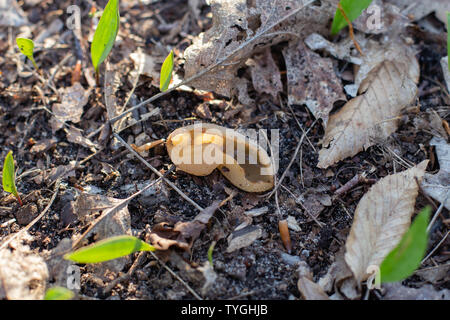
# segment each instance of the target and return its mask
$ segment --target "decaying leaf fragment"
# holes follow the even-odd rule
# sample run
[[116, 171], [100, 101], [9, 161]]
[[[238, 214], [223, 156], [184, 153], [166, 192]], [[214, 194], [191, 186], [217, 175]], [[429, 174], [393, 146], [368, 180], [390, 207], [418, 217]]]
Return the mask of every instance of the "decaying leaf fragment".
[[166, 143], [168, 153], [177, 168], [188, 173], [198, 176], [205, 176], [210, 174], [217, 168], [232, 184], [241, 189], [248, 192], [263, 192], [272, 188], [274, 184], [274, 172], [272, 160], [264, 149], [260, 146], [234, 130], [212, 124], [202, 123], [196, 124], [176, 129], [169, 136]]
[[337, 77], [333, 68], [332, 60], [328, 58], [323, 58], [306, 47], [302, 40], [297, 43], [294, 43], [282, 51], [285, 59], [287, 72], [288, 90], [288, 98], [289, 104], [306, 104], [315, 117], [323, 120], [325, 127], [328, 121], [328, 116], [333, 107], [334, 102], [340, 100], [347, 101], [343, 92], [341, 82]]
[[275, 62], [269, 47], [260, 54], [254, 56], [254, 59], [249, 59], [246, 64], [250, 66], [253, 86], [258, 93], [267, 93], [272, 96], [274, 100], [278, 100], [278, 93], [283, 91], [283, 85], [282, 85], [280, 72]]
[[175, 246], [184, 250], [189, 251], [195, 241], [199, 236], [217, 209], [222, 205], [221, 201], [216, 200], [208, 207], [199, 213], [192, 221], [184, 222], [177, 222], [173, 227], [167, 222], [163, 222], [159, 223], [153, 227], [151, 232], [147, 237], [146, 241], [149, 241], [157, 250], [168, 250], [170, 247]]
[[[254, 53], [281, 42], [293, 38], [292, 33], [301, 38], [313, 32], [326, 33], [328, 29], [328, 23], [335, 12], [335, 0], [323, 0], [312, 5], [309, 1], [287, 0], [210, 0], [213, 19], [213, 25], [209, 30], [199, 35], [185, 52], [185, 78], [191, 77], [209, 66], [213, 65], [232, 53], [236, 53], [222, 65], [189, 84], [198, 89], [212, 91], [225, 96], [230, 97], [236, 85], [235, 80], [238, 69], [244, 66], [245, 62]], [[250, 43], [245, 43], [263, 31], [267, 31], [264, 35], [257, 37]], [[286, 20], [282, 19], [297, 11], [298, 12]]]
[[356, 209], [352, 227], [346, 242], [346, 248], [345, 261], [352, 271], [357, 281], [363, 281], [368, 277], [367, 270], [369, 266], [379, 266], [388, 253], [395, 248], [410, 225], [411, 217], [414, 212], [414, 206], [418, 191], [417, 179], [420, 183], [429, 160], [425, 160], [416, 166], [405, 171], [385, 177], [375, 184], [361, 199]]
[[420, 1], [420, 0], [389, 0], [387, 1], [397, 6], [401, 10], [402, 14], [411, 18], [416, 21], [421, 19], [434, 11], [436, 13], [436, 17], [445, 23], [445, 12], [450, 10], [450, 2], [447, 0]]
[[53, 131], [63, 128], [64, 122], [70, 121], [74, 123], [80, 122], [83, 111], [83, 107], [88, 103], [91, 90], [85, 90], [78, 81], [72, 87], [64, 88], [60, 89], [59, 92], [62, 98], [61, 103], [57, 103], [52, 106], [52, 110], [54, 115], [56, 119], [52, 119], [52, 127]]
[[[359, 73], [367, 72], [366, 64], [372, 67], [364, 78], [357, 75], [356, 79], [359, 84], [359, 96], [351, 100], [336, 113], [330, 116], [319, 155], [318, 168], [326, 168], [343, 159], [354, 155], [363, 150], [375, 144], [375, 141], [384, 140], [397, 129], [398, 118], [402, 110], [414, 100], [417, 92], [417, 84], [420, 73], [419, 64], [411, 47], [396, 42], [370, 50], [364, 50], [367, 52], [366, 61], [361, 67]], [[375, 65], [372, 61], [380, 61]]]
[[426, 194], [430, 196], [434, 199], [442, 203], [446, 201], [444, 205], [450, 211], [450, 144], [442, 138], [438, 137], [434, 137], [429, 144], [435, 146], [440, 168], [439, 172], [433, 175], [431, 174], [426, 174], [421, 184], [422, 188]]

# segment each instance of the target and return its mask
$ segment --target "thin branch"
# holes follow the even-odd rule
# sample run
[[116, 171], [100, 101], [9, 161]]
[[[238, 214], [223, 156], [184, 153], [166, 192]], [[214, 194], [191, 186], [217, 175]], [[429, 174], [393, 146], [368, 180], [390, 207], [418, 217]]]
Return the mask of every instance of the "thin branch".
[[289, 164], [279, 180], [278, 183], [273, 190], [269, 193], [268, 198], [269, 199], [270, 199], [272, 195], [276, 192], [282, 183], [287, 173], [294, 162], [301, 147], [304, 139], [309, 132], [315, 125], [317, 121], [317, 119], [316, 119], [306, 132], [304, 132], [297, 146], [293, 156]]

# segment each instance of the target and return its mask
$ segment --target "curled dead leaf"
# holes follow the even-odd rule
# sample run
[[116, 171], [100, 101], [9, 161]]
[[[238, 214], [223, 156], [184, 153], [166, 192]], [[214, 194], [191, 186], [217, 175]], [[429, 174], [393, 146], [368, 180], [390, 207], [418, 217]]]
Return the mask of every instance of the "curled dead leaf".
[[367, 270], [369, 266], [379, 266], [388, 253], [395, 248], [410, 225], [415, 203], [419, 188], [416, 179], [420, 182], [425, 172], [429, 160], [425, 160], [416, 166], [402, 172], [385, 177], [375, 184], [363, 197], [357, 206], [351, 230], [346, 242], [346, 249], [345, 260], [358, 282], [364, 281], [368, 277]]
[[274, 184], [274, 171], [271, 159], [265, 150], [255, 143], [234, 130], [212, 124], [200, 123], [176, 129], [170, 134], [167, 140], [166, 145], [168, 153], [177, 168], [188, 173], [198, 176], [205, 176], [210, 174], [217, 168], [232, 184], [241, 189], [248, 192], [263, 192], [272, 188]]

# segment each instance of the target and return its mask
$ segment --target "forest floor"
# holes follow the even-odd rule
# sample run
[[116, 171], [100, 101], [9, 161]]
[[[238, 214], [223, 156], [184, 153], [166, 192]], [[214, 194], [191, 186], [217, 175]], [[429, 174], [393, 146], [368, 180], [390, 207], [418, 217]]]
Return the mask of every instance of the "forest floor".
[[[431, 140], [439, 129], [430, 119], [440, 118], [445, 123], [450, 120], [450, 99], [440, 61], [446, 54], [446, 26], [431, 13], [419, 21], [411, 22], [405, 33], [412, 41], [420, 67], [417, 98], [402, 113], [398, 121], [398, 128], [389, 138], [323, 169], [316, 167], [325, 129], [305, 105], [288, 105], [286, 66], [281, 52], [288, 44], [280, 42], [271, 46], [272, 56], [280, 71], [283, 89], [276, 97], [257, 92], [249, 81], [247, 94], [252, 102], [245, 106], [239, 98], [183, 88], [175, 90], [131, 113], [124, 127], [139, 116], [151, 112], [150, 117], [121, 131], [120, 135], [126, 143], [139, 145], [167, 137], [173, 130], [200, 120], [235, 129], [279, 129], [279, 178], [287, 171], [275, 195], [248, 193], [236, 188], [217, 171], [205, 177], [197, 177], [174, 168], [163, 143], [140, 155], [201, 208], [211, 207], [215, 200], [226, 201], [194, 240], [186, 251], [176, 245], [155, 255], [136, 253], [113, 264], [75, 265], [80, 271], [80, 287], [77, 298], [85, 299], [298, 299], [302, 296], [298, 289], [299, 269], [305, 261], [315, 282], [325, 276], [345, 244], [358, 203], [374, 184], [382, 178], [428, 159], [427, 173], [437, 173], [440, 168]], [[170, 50], [174, 50], [177, 77], [183, 79], [184, 63], [183, 53], [198, 35], [213, 26], [211, 8], [202, 1], [121, 1], [121, 21], [119, 34], [108, 62], [101, 66], [100, 88], [96, 86], [89, 50], [95, 19], [94, 8], [101, 12], [107, 1], [23, 0], [17, 2], [29, 24], [24, 26], [0, 26], [0, 160], [12, 149], [17, 170], [17, 186], [25, 205], [20, 209], [13, 196], [0, 192], [0, 245], [22, 229], [46, 209], [45, 214], [28, 230], [24, 239], [31, 253], [45, 260], [48, 272], [43, 288], [27, 288], [42, 295], [44, 288], [66, 284], [68, 263], [55, 253], [69, 247], [112, 200], [127, 198], [159, 177], [112, 136], [108, 124], [107, 91], [113, 94], [112, 104], [129, 108], [159, 93], [158, 80], [149, 73], [136, 71], [136, 53], [139, 48], [159, 67]], [[149, 191], [131, 200], [126, 208], [108, 222], [116, 224], [96, 231], [104, 236], [128, 233], [148, 240], [152, 227], [163, 222], [169, 226], [193, 220], [200, 211], [164, 181], [158, 181]], [[449, 211], [444, 207], [431, 234], [427, 253], [435, 250], [416, 273], [399, 286], [417, 289], [426, 287], [433, 292], [450, 288], [449, 267], [450, 263]], [[18, 51], [14, 39], [27, 33], [29, 38], [41, 40], [34, 54], [40, 70], [35, 71]], [[66, 25], [71, 16], [66, 10], [72, 4], [81, 9], [81, 39]], [[353, 68], [348, 63], [331, 58], [343, 84], [349, 84]], [[291, 218], [290, 233], [292, 248], [289, 253], [280, 237], [279, 220]], [[436, 211], [440, 204], [420, 189], [415, 204], [415, 213], [429, 204]], [[357, 298], [386, 299], [388, 289], [358, 292]], [[249, 243], [229, 253], [230, 234]], [[362, 172], [367, 175], [346, 192], [335, 192]], [[214, 242], [212, 271], [208, 267], [208, 250]], [[66, 112], [64, 124], [55, 120], [55, 112]], [[251, 79], [248, 68], [240, 68], [239, 77]], [[105, 68], [115, 72], [105, 81]], [[333, 42], [349, 36], [344, 30]], [[333, 113], [344, 105], [342, 101], [335, 104]], [[299, 151], [290, 166], [291, 159], [300, 143]], [[11, 242], [8, 250], [22, 245]], [[87, 244], [97, 239], [92, 236], [85, 239]], [[0, 271], [0, 278], [10, 276]]]

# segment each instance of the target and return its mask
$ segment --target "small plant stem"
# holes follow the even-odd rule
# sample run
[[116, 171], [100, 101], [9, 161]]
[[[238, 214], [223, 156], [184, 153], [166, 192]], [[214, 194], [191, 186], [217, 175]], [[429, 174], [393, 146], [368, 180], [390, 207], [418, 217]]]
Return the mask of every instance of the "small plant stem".
[[354, 36], [354, 32], [352, 24], [350, 20], [347, 16], [341, 4], [342, 3], [338, 3], [338, 8], [346, 21], [348, 23], [350, 36], [354, 43], [356, 48], [361, 55], [364, 56], [364, 55], [359, 45]]
[[36, 70], [40, 70], [39, 69], [34, 59], [30, 59], [33, 64], [33, 65]]
[[96, 83], [97, 87], [100, 87], [99, 72], [98, 68], [97, 70], [96, 68], [96, 74], [95, 72], [96, 79]]
[[23, 203], [21, 199], [19, 194], [17, 192], [16, 197], [21, 207], [22, 205], [23, 207]]

